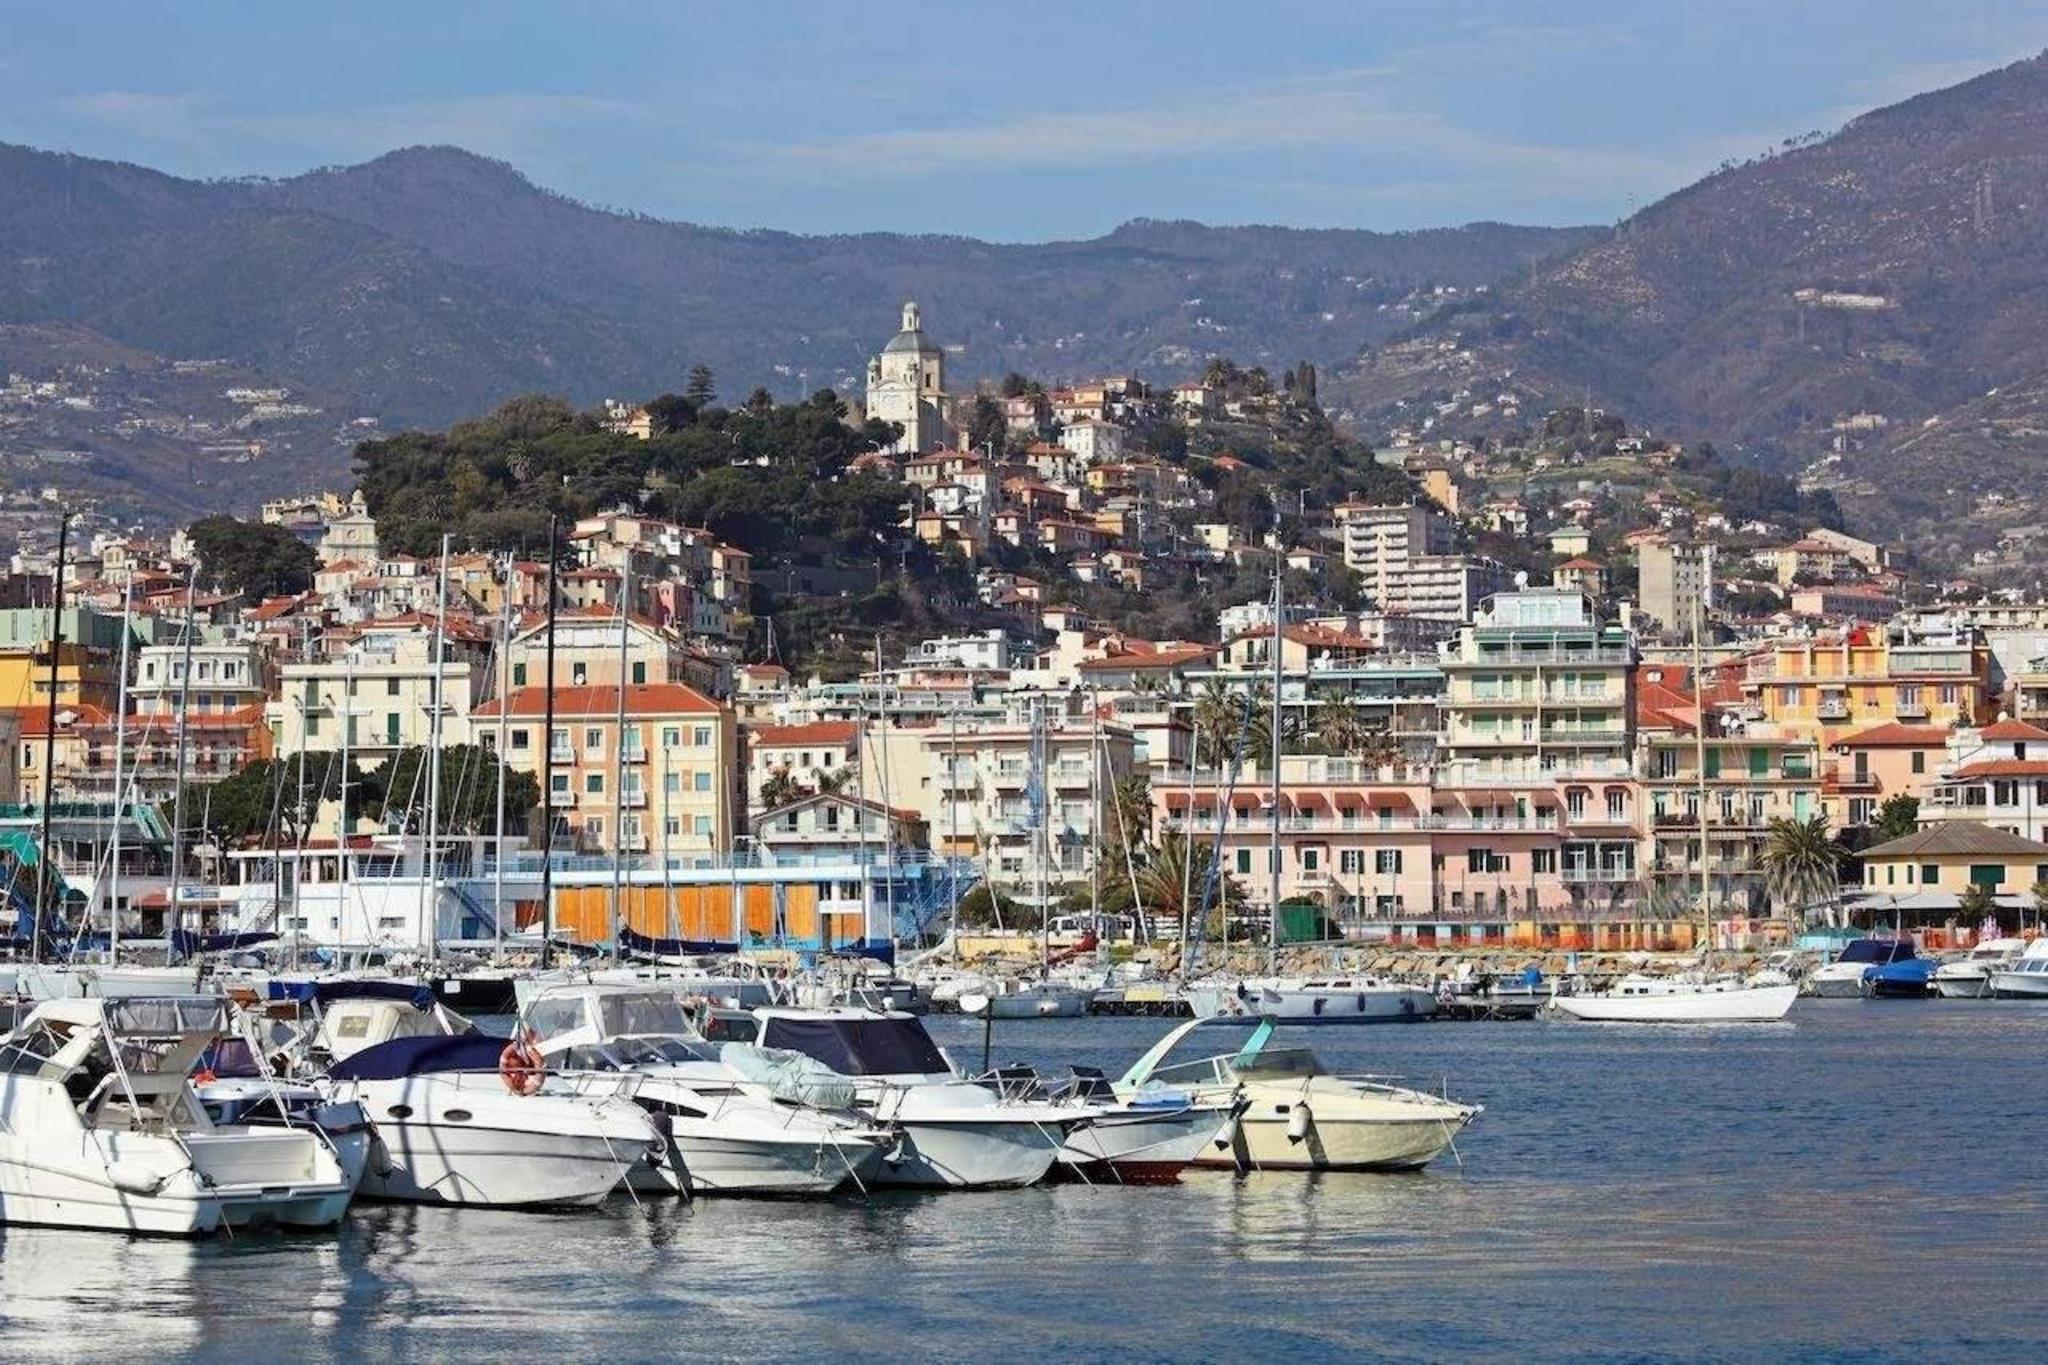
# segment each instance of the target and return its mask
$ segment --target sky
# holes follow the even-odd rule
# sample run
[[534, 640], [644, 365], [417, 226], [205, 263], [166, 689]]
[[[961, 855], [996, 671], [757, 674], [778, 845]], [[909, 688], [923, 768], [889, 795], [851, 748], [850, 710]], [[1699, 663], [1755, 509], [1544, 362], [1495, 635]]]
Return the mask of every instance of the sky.
[[1289, 0], [1285, 3], [935, 3], [924, 0], [710, 3], [617, 0], [294, 4], [102, 0], [77, 6], [15, 2], [0, 27], [0, 140], [136, 162], [186, 176], [287, 175], [417, 144], [453, 144], [511, 162], [537, 183], [590, 203], [701, 223], [810, 232], [931, 231], [1018, 242], [1093, 236], [1135, 217], [1393, 230], [1485, 220], [1554, 224], [1614, 221], [1720, 164], [2048, 48], [2048, 0], [1633, 0]]

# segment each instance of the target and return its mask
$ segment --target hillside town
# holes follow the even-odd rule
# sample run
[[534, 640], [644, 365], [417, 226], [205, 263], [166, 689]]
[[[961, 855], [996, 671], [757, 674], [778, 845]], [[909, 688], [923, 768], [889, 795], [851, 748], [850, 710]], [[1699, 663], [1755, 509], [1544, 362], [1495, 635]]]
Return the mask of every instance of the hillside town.
[[[346, 803], [408, 755], [475, 748], [526, 780], [533, 809], [515, 808], [495, 857], [514, 836], [560, 853], [636, 868], [731, 866], [734, 859], [915, 857], [965, 871], [946, 884], [984, 926], [1027, 928], [1076, 910], [1133, 912], [1137, 931], [1176, 933], [1175, 918], [1287, 922], [1291, 937], [1353, 943], [1665, 948], [1779, 943], [1810, 921], [1913, 922], [1959, 942], [2048, 901], [2048, 604], [1984, 598], [1904, 605], [1907, 582], [1886, 548], [1825, 526], [1744, 517], [1674, 487], [1621, 489], [1574, 473], [1622, 452], [1647, 467], [1682, 468], [1686, 454], [1604, 427], [1604, 449], [1571, 438], [1537, 452], [1432, 442], [1402, 430], [1377, 453], [1375, 487], [1407, 496], [1352, 497], [1265, 526], [1225, 517], [1218, 471], [1258, 472], [1223, 449], [1198, 454], [1188, 436], [1312, 402], [1313, 370], [1268, 380], [1214, 365], [1203, 377], [1157, 392], [1129, 377], [995, 396], [947, 389], [944, 353], [912, 303], [869, 366], [863, 416], [901, 434], [858, 458], [860, 470], [900, 485], [900, 535], [973, 566], [982, 605], [1002, 624], [917, 640], [837, 676], [790, 667], [755, 602], [765, 566], [745, 546], [625, 506], [562, 526], [553, 555], [387, 550], [362, 493], [271, 499], [261, 520], [309, 550], [303, 591], [255, 599], [224, 589], [205, 572], [191, 534], [159, 537], [95, 526], [82, 516], [59, 572], [51, 520], [22, 533], [0, 612], [0, 784], [12, 794], [10, 864], [19, 878], [61, 810], [69, 823], [58, 865], [93, 866], [113, 828], [158, 848], [157, 881], [99, 879], [88, 909], [160, 933], [184, 884], [250, 875], [237, 850], [288, 839], [352, 843], [420, 834], [450, 794], [416, 772], [372, 814]], [[1076, 583], [1143, 595], [1161, 574], [1238, 572], [1255, 587], [1246, 600], [1218, 604], [1200, 638], [1150, 638], [1091, 615], [1072, 596]], [[259, 766], [272, 775], [273, 808], [266, 824], [234, 830], [213, 817], [211, 796]], [[653, 433], [648, 407], [607, 407], [614, 434]], [[1001, 546], [1031, 547], [1054, 574], [999, 568]], [[237, 928], [320, 931], [305, 919]], [[1601, 436], [1591, 412], [1565, 435]]]

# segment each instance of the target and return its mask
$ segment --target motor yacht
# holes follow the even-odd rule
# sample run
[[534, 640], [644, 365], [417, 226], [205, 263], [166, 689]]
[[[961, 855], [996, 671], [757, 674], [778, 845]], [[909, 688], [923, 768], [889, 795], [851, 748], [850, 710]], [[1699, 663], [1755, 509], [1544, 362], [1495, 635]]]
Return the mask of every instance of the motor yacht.
[[2031, 999], [2048, 997], [2048, 938], [2041, 938], [2033, 941], [2019, 957], [2003, 968], [1993, 970], [1990, 974], [1992, 994], [1999, 999]]
[[1229, 1103], [1200, 1101], [1171, 1087], [1155, 1084], [1121, 1096], [1098, 1068], [1074, 1066], [1066, 1076], [1047, 1078], [1030, 1068], [1004, 1069], [983, 1080], [1008, 1095], [1090, 1105], [1096, 1116], [1070, 1133], [1058, 1156], [1055, 1172], [1086, 1183], [1161, 1184], [1178, 1182], [1182, 1171], [1204, 1154], [1210, 1143], [1247, 1103], [1241, 1098]]
[[1428, 989], [1368, 975], [1323, 977], [1275, 977], [1198, 981], [1185, 988], [1184, 996], [1196, 1017], [1250, 1025], [1266, 1018], [1289, 1024], [1358, 1024], [1412, 1022], [1431, 1017], [1437, 1011], [1437, 997]]
[[471, 1034], [450, 1036], [402, 1036], [365, 1048], [338, 1062], [328, 1071], [325, 1094], [332, 1100], [362, 1102], [377, 1136], [361, 1188], [364, 1197], [417, 1202], [520, 1207], [598, 1203], [620, 1185], [637, 1165], [666, 1160], [667, 1145], [648, 1114], [621, 1095], [585, 1096], [544, 1079], [532, 1093], [524, 1093], [535, 1072], [510, 1073], [503, 1068], [504, 1040]]
[[1195, 1164], [1239, 1169], [1364, 1171], [1420, 1169], [1452, 1147], [1457, 1133], [1481, 1113], [1483, 1108], [1393, 1084], [1382, 1078], [1343, 1076], [1327, 1071], [1308, 1047], [1271, 1047], [1276, 1021], [1264, 1018], [1236, 1051], [1169, 1065], [1167, 1059], [1185, 1040], [1216, 1021], [1197, 1017], [1174, 1028], [1113, 1084], [1117, 1094], [1135, 1098], [1154, 1086], [1169, 1087], [1197, 1102], [1238, 1108]]
[[875, 1120], [895, 1127], [903, 1136], [878, 1169], [877, 1183], [928, 1188], [995, 1188], [1031, 1185], [1047, 1175], [1072, 1132], [1095, 1116], [1092, 1108], [1011, 1098], [962, 1077], [933, 1042], [919, 1018], [908, 1014], [841, 1007], [815, 1010], [769, 1008], [753, 1011], [754, 1041], [762, 1047], [797, 1053], [815, 1063], [811, 1084], [854, 1082], [855, 1104]]
[[1603, 990], [1554, 995], [1548, 1008], [1567, 1017], [1593, 1022], [1630, 1023], [1771, 1023], [1783, 1019], [1798, 998], [1798, 985], [1775, 978], [1765, 980], [1693, 974], [1658, 976], [1631, 973]]
[[1806, 976], [1806, 993], [1823, 998], [1855, 998], [1865, 995], [1864, 978], [1872, 968], [1913, 959], [1917, 956], [1913, 942], [1907, 938], [1886, 939], [1866, 938], [1850, 941], [1833, 961], [1817, 967]]
[[1998, 938], [1979, 943], [1964, 956], [1941, 964], [1934, 972], [1932, 982], [1935, 992], [1943, 998], [1960, 999], [1990, 998], [1993, 994], [1992, 976], [1994, 972], [2009, 969], [2025, 950], [2026, 941], [2016, 938]]
[[[630, 1178], [636, 1188], [696, 1194], [821, 1195], [872, 1180], [897, 1136], [853, 1108], [852, 1086], [833, 1097], [820, 1088], [784, 1084], [788, 1068], [762, 1049], [739, 1043], [710, 1044], [697, 1037], [675, 992], [646, 986], [586, 984], [550, 987], [530, 1000], [519, 1025], [566, 1088], [588, 1097], [620, 1093], [651, 1115], [669, 1143], [668, 1162], [634, 1168]], [[829, 1109], [812, 1100], [835, 1100]]]
[[311, 1229], [339, 1222], [357, 1186], [333, 1145], [316, 1127], [217, 1123], [202, 1104], [189, 1078], [195, 1063], [229, 1031], [223, 1001], [202, 997], [171, 998], [72, 998], [41, 1003], [0, 1045], [0, 1222], [82, 1227], [136, 1233], [195, 1235], [265, 1223]]

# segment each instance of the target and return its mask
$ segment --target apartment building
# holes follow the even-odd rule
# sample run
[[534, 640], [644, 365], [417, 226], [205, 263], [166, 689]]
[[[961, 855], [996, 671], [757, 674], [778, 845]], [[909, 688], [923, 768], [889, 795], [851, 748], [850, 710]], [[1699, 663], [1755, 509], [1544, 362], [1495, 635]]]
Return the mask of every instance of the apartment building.
[[1773, 641], [1747, 663], [1743, 685], [1751, 717], [1771, 723], [1780, 733], [1808, 735], [1829, 748], [1845, 736], [1892, 722], [1945, 729], [1970, 724], [1991, 713], [1990, 654], [1977, 631], [1966, 628], [1922, 634], [1895, 625], [1888, 629], [1861, 627], [1831, 636]]
[[1920, 818], [1923, 829], [1954, 821], [1979, 823], [2032, 840], [2048, 839], [2048, 729], [2011, 718], [1989, 726], [1971, 735], [1966, 731], [1955, 738], [1956, 759], [1934, 782], [1931, 792], [1921, 805]]
[[1951, 731], [1940, 727], [1889, 722], [1842, 737], [1831, 748], [1834, 759], [1824, 774], [1823, 795], [1825, 811], [1833, 828], [1866, 827], [1874, 824], [1884, 802], [1900, 794], [1926, 800], [1933, 792], [1937, 777], [1948, 760]]
[[730, 849], [739, 825], [732, 783], [737, 757], [737, 732], [732, 712], [694, 689], [670, 683], [614, 686], [556, 688], [551, 742], [543, 749], [547, 694], [541, 686], [522, 688], [478, 706], [474, 717], [480, 742], [496, 750], [502, 712], [505, 763], [540, 780], [558, 835], [578, 851], [601, 854], [617, 852], [675, 857], [718, 854]]
[[445, 746], [472, 742], [471, 716], [489, 685], [489, 636], [476, 626], [451, 619], [442, 637], [443, 656], [436, 661], [434, 628], [416, 619], [365, 626], [339, 654], [325, 659], [290, 661], [280, 667], [278, 694], [266, 703], [265, 715], [277, 754], [347, 748], [352, 765], [368, 772], [405, 748], [429, 745], [436, 737], [435, 718], [439, 713], [439, 739]]
[[1696, 608], [1703, 619], [1712, 594], [1714, 546], [1702, 544], [1647, 542], [1637, 547], [1639, 608], [1662, 632], [1685, 633], [1692, 629]]

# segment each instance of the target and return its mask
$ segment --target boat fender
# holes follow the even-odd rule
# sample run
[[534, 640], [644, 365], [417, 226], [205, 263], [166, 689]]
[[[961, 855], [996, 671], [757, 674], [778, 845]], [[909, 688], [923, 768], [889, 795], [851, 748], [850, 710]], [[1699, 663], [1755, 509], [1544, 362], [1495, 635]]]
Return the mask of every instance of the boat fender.
[[[1404, 996], [1401, 1002], [1402, 1013], [1407, 1016], [1413, 1016], [1417, 1010], [1412, 997]], [[1361, 1011], [1363, 1008], [1363, 999], [1361, 995]]]
[[170, 1179], [172, 1173], [157, 1171], [136, 1163], [116, 1161], [106, 1168], [108, 1178], [115, 1187], [125, 1193], [147, 1196], [157, 1195]]
[[389, 1149], [380, 1134], [376, 1134], [373, 1129], [373, 1135], [368, 1162], [370, 1169], [380, 1178], [388, 1178], [395, 1169], [395, 1164], [391, 1157]]
[[1324, 998], [1319, 996], [1313, 999], [1312, 1004], [1312, 1014], [1319, 1017], [1323, 1014], [1326, 1002]]
[[1218, 1131], [1213, 1143], [1218, 1150], [1229, 1150], [1237, 1144], [1241, 1123], [1241, 1111], [1234, 1111], [1229, 1119]]
[[517, 1095], [532, 1096], [540, 1090], [545, 1077], [544, 1061], [533, 1044], [533, 1034], [529, 1030], [508, 1042], [499, 1057], [499, 1069], [501, 1077], [508, 1090]]
[[1295, 1106], [1289, 1116], [1287, 1129], [1288, 1139], [1291, 1144], [1297, 1144], [1305, 1140], [1311, 1129], [1313, 1122], [1311, 1110], [1305, 1102]]

